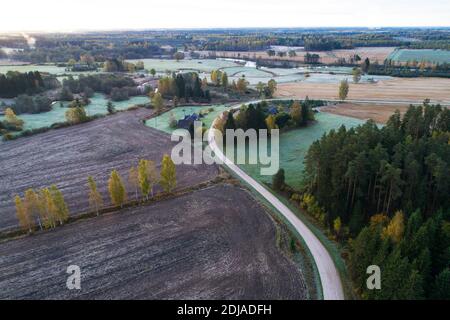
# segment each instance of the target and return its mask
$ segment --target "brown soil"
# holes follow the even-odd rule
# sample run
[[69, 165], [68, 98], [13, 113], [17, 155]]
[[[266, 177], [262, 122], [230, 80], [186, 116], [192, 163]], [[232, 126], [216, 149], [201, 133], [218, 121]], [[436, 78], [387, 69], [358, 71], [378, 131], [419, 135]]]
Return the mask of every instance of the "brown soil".
[[[380, 81], [376, 83], [359, 83], [357, 84], [351, 83], [351, 77], [349, 77], [350, 86], [348, 99], [369, 99], [386, 100], [409, 101], [416, 103], [427, 98], [437, 102], [442, 102], [450, 103], [450, 79], [438, 78], [398, 78]], [[334, 99], [338, 99], [338, 83], [323, 83], [319, 84], [315, 83], [298, 82], [296, 83], [286, 83], [278, 84], [277, 96], [282, 97], [294, 97], [303, 98], [308, 95], [311, 98]]]
[[[126, 183], [130, 166], [137, 165], [139, 159], [144, 158], [154, 161], [158, 167], [164, 154], [170, 154], [174, 143], [167, 134], [145, 126], [141, 119], [151, 114], [152, 110], [140, 109], [124, 112], [79, 125], [50, 131], [44, 133], [7, 142], [0, 143], [0, 230], [10, 229], [18, 224], [15, 214], [14, 195], [22, 195], [29, 188], [39, 189], [55, 183], [63, 193], [72, 213], [88, 210], [88, 197], [87, 176], [92, 175], [96, 181], [106, 205], [110, 203], [107, 188], [107, 181], [112, 169], [117, 169]], [[214, 166], [202, 165], [179, 165], [177, 169], [177, 179], [178, 187], [182, 188], [200, 183], [211, 179], [216, 176], [218, 168]], [[135, 191], [128, 187], [129, 197], [133, 197]]]
[[[306, 295], [305, 281], [301, 272], [276, 246], [276, 228], [274, 222], [259, 204], [246, 192], [239, 188], [225, 185], [217, 185], [210, 188], [194, 192], [177, 198], [139, 207], [126, 209], [121, 212], [81, 221], [46, 232], [0, 244], [0, 299], [304, 299]], [[69, 265], [78, 265], [81, 269], [81, 290], [67, 290], [66, 285], [68, 275], [66, 271]]]

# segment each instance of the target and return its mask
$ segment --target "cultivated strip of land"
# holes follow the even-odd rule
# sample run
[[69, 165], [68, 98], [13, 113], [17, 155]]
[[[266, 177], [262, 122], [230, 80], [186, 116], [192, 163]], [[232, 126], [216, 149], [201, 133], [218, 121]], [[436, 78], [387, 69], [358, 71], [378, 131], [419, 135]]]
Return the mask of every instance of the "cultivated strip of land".
[[[425, 99], [431, 99], [432, 102], [450, 105], [450, 79], [436, 78], [397, 78], [390, 80], [382, 80], [376, 83], [351, 83], [351, 76], [349, 76], [349, 89], [348, 100], [361, 100], [371, 102], [389, 101], [410, 104], [420, 103]], [[286, 83], [278, 84], [277, 92], [277, 96], [285, 98], [290, 97], [303, 99], [307, 96], [312, 99], [338, 99], [338, 93], [339, 83], [319, 83], [298, 82], [296, 83]]]
[[[120, 212], [80, 221], [60, 227], [54, 230], [0, 244], [0, 299], [303, 299], [307, 298], [304, 277], [300, 270], [277, 248], [275, 223], [260, 205], [244, 190], [230, 185], [217, 185], [150, 205], [125, 209]], [[66, 268], [70, 265], [78, 265], [81, 269], [81, 290], [67, 290], [66, 285], [67, 275]]]

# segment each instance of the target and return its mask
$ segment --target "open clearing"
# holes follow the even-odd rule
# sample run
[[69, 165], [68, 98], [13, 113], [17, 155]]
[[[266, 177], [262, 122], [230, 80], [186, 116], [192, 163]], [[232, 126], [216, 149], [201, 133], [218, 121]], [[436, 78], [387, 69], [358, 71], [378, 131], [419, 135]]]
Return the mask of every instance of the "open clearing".
[[[213, 187], [151, 205], [127, 209], [120, 213], [107, 215], [67, 225], [50, 232], [0, 244], [0, 299], [303, 299], [307, 297], [302, 272], [276, 247], [276, 229], [273, 221], [259, 204], [243, 190], [233, 186], [217, 185]], [[66, 267], [74, 264], [81, 268], [81, 290], [67, 290], [66, 285]]]
[[[317, 122], [306, 127], [292, 130], [280, 134], [280, 153], [280, 168], [285, 169], [285, 179], [286, 183], [295, 188], [300, 188], [303, 175], [304, 166], [303, 161], [308, 150], [311, 144], [322, 137], [322, 135], [328, 132], [332, 129], [338, 129], [342, 124], [348, 128], [356, 126], [365, 122], [363, 121], [349, 117], [341, 116], [328, 113], [317, 113], [315, 115]], [[272, 183], [272, 176], [262, 175], [260, 171], [261, 166], [256, 164], [241, 164], [238, 166], [254, 179], [263, 184]], [[241, 149], [236, 152], [246, 152]]]
[[334, 114], [339, 115], [345, 116], [352, 117], [363, 120], [371, 119], [378, 123], [385, 124], [388, 120], [391, 115], [398, 109], [402, 115], [407, 111], [408, 105], [399, 105], [367, 104], [341, 103], [320, 108], [321, 112], [323, 111]]
[[[350, 86], [348, 99], [360, 99], [367, 100], [374, 99], [379, 100], [402, 101], [416, 103], [428, 98], [435, 102], [450, 104], [450, 79], [436, 78], [396, 78], [389, 80], [381, 80], [375, 83], [361, 83], [355, 84], [351, 82], [351, 75], [348, 79]], [[338, 83], [318, 83], [299, 82], [297, 83], [285, 83], [279, 84], [276, 95], [279, 97], [291, 97], [304, 98], [307, 96], [314, 99], [338, 99]]]
[[[170, 141], [170, 136], [162, 132], [145, 126], [140, 119], [144, 117], [150, 115], [152, 111], [143, 108], [136, 110], [124, 112], [75, 126], [54, 130], [44, 133], [7, 142], [0, 143], [0, 217], [0, 230], [8, 229], [17, 225], [13, 197], [17, 194], [23, 195], [27, 188], [40, 188], [56, 184], [63, 193], [69, 206], [70, 211], [74, 213], [88, 209], [88, 195], [87, 178], [91, 174], [95, 179], [106, 204], [110, 203], [106, 189], [107, 180], [112, 169], [117, 169], [126, 182], [128, 169], [133, 165], [137, 165], [138, 159], [143, 158], [153, 160], [159, 166], [164, 153], [170, 154], [174, 143]], [[177, 169], [177, 180], [179, 188], [190, 186], [212, 179], [217, 173], [217, 167], [204, 165], [179, 165]], [[135, 191], [128, 187], [130, 198]]]
[[[60, 101], [53, 104], [51, 111], [32, 114], [20, 114], [19, 116], [24, 122], [23, 130], [35, 129], [39, 128], [48, 127], [55, 123], [66, 122], [65, 114], [68, 109], [69, 102], [62, 102], [64, 107], [60, 107]], [[102, 94], [96, 92], [90, 100], [90, 102], [85, 108], [87, 115], [91, 116], [96, 115], [103, 115], [107, 114], [107, 104], [109, 100]], [[127, 100], [114, 102], [112, 103], [117, 111], [122, 111], [135, 105], [144, 104], [149, 103], [149, 98], [146, 96], [134, 96]], [[4, 120], [5, 116], [0, 116], [0, 121]]]

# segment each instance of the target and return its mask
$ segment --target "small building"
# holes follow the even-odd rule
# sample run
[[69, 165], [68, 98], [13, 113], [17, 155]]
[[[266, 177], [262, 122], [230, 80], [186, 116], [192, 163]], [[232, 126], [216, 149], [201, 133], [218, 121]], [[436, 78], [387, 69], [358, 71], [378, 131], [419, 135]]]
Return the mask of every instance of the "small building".
[[268, 113], [272, 115], [276, 115], [278, 112], [278, 108], [275, 106], [271, 106], [270, 108], [269, 106]]
[[194, 113], [190, 115], [186, 115], [183, 119], [177, 121], [177, 127], [181, 129], [190, 130], [194, 124], [195, 121], [201, 121], [199, 120], [203, 117], [202, 116], [195, 113]]

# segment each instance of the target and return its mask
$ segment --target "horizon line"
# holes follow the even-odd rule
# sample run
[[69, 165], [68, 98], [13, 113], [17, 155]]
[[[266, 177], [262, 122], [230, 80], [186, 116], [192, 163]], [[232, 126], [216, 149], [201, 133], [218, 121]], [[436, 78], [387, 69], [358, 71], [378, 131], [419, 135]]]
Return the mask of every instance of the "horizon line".
[[284, 29], [289, 30], [303, 29], [307, 30], [314, 29], [346, 29], [350, 28], [371, 30], [376, 29], [450, 29], [450, 25], [446, 26], [432, 26], [428, 25], [418, 26], [391, 26], [387, 25], [383, 26], [360, 26], [357, 25], [353, 26], [267, 26], [263, 27], [247, 26], [237, 27], [233, 26], [227, 27], [228, 26], [216, 27], [169, 27], [147, 28], [88, 28], [66, 29], [68, 30], [36, 29], [30, 30], [24, 29], [0, 30], [0, 34], [15, 33], [56, 33], [60, 34], [64, 33], [97, 32], [125, 32], [130, 31], [134, 32], [139, 31], [145, 32], [146, 31], [164, 31], [168, 30], [177, 31], [187, 31], [210, 30], [240, 30], [244, 29], [259, 30], [269, 30]]

